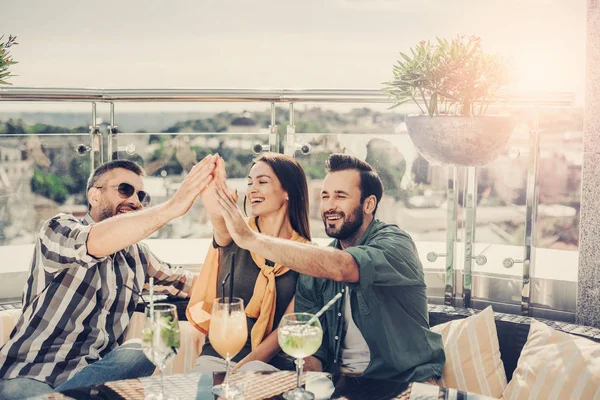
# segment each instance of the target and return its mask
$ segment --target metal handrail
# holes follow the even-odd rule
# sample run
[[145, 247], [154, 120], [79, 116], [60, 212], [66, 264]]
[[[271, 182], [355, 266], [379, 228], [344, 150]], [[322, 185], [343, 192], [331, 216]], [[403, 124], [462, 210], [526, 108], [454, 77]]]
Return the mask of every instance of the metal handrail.
[[[1, 87], [0, 92], [0, 101], [54, 101], [77, 102], [264, 102], [287, 103], [291, 102], [360, 103], [381, 103], [394, 104], [394, 100], [380, 90], [372, 89], [175, 89], [171, 88], [161, 89], [111, 89], [89, 88], [47, 88], [25, 87]], [[572, 106], [576, 103], [574, 93], [554, 92], [520, 92], [504, 91], [499, 94], [496, 103], [511, 105], [562, 106]]]

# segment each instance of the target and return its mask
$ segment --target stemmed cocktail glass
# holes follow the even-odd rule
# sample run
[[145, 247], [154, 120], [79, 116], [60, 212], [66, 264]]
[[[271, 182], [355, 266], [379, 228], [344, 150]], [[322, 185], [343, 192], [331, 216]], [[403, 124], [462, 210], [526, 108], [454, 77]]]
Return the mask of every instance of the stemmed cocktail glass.
[[213, 303], [209, 332], [209, 339], [212, 346], [226, 361], [226, 373], [224, 383], [213, 387], [213, 393], [221, 397], [228, 399], [233, 399], [242, 395], [242, 390], [238, 386], [230, 384], [230, 369], [231, 359], [244, 347], [248, 336], [246, 315], [244, 310], [243, 299], [234, 297], [232, 298], [216, 298]]
[[284, 315], [278, 327], [278, 341], [280, 346], [285, 353], [296, 358], [297, 384], [296, 388], [285, 393], [283, 397], [287, 400], [309, 400], [314, 399], [314, 394], [303, 389], [301, 383], [301, 378], [304, 362], [304, 358], [313, 355], [319, 348], [321, 344], [323, 333], [321, 325], [318, 318], [313, 318], [314, 314], [304, 313], [294, 313]]
[[180, 333], [176, 306], [169, 304], [156, 304], [151, 307], [146, 308], [146, 319], [145, 326], [142, 333], [142, 348], [147, 358], [160, 369], [161, 389], [160, 393], [152, 393], [147, 395], [146, 399], [166, 400], [173, 400], [177, 398], [172, 395], [165, 394], [164, 390], [163, 375], [163, 369], [170, 363], [177, 353], [177, 350], [180, 346]]

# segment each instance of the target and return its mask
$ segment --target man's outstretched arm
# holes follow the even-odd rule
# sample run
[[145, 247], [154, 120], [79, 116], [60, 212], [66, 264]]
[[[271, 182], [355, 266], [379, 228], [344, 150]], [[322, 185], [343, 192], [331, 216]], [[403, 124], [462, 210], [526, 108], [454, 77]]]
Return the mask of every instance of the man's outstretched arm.
[[343, 251], [329, 247], [325, 248], [320, 248], [313, 245], [299, 243], [288, 240], [271, 237], [252, 231], [247, 224], [239, 208], [226, 187], [220, 186], [215, 192], [217, 196], [228, 231], [238, 246], [263, 256], [267, 259], [284, 265], [298, 272], [315, 277], [347, 282], [357, 282], [359, 278], [359, 267], [351, 255]]
[[344, 282], [357, 282], [359, 278], [359, 268], [355, 260], [349, 253], [330, 247], [321, 248], [313, 245], [298, 243], [283, 239], [275, 238], [251, 231], [251, 236], [236, 243], [241, 247], [261, 255], [267, 259], [284, 265], [300, 273], [319, 278], [324, 278]]
[[90, 255], [99, 258], [112, 254], [144, 239], [173, 219], [183, 215], [187, 212], [198, 196], [206, 187], [212, 178], [212, 173], [215, 167], [216, 157], [209, 155], [193, 167], [174, 196], [163, 204], [141, 211], [112, 217], [93, 225], [90, 231], [87, 241], [87, 248]]

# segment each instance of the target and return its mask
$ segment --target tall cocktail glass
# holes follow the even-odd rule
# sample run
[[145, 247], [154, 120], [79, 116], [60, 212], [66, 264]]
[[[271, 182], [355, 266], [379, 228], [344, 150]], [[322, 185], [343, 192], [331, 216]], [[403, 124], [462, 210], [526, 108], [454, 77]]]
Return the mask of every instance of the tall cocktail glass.
[[163, 370], [172, 360], [175, 356], [180, 345], [180, 333], [176, 306], [169, 304], [156, 304], [152, 307], [146, 309], [146, 322], [142, 334], [142, 349], [149, 360], [160, 369], [161, 389], [160, 393], [149, 393], [145, 399], [168, 400], [174, 400], [178, 398], [173, 395], [164, 393]]
[[228, 399], [233, 399], [242, 395], [242, 390], [238, 386], [230, 384], [230, 369], [231, 359], [239, 353], [246, 343], [248, 335], [246, 316], [242, 299], [234, 297], [231, 299], [227, 297], [215, 299], [213, 303], [209, 332], [209, 339], [212, 346], [226, 361], [226, 373], [224, 383], [213, 387], [213, 393], [221, 397]]

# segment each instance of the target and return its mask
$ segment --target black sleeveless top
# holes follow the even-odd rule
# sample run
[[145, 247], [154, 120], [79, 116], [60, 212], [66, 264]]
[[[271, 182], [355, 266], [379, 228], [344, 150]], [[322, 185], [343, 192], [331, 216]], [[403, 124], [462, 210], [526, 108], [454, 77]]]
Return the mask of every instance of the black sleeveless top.
[[[217, 283], [217, 297], [223, 297], [223, 288], [221, 284], [231, 269], [231, 259], [235, 253], [234, 297], [243, 299], [245, 308], [253, 295], [256, 280], [260, 272], [260, 268], [256, 265], [249, 251], [241, 248], [233, 241], [226, 246], [221, 247], [213, 240], [213, 246], [220, 250], [220, 262]], [[287, 307], [294, 296], [296, 288], [296, 283], [299, 273], [290, 270], [286, 273], [276, 277], [276, 306], [273, 326], [273, 330], [277, 327]], [[238, 362], [251, 352], [251, 331], [257, 319], [247, 317], [248, 331], [247, 341], [243, 348], [232, 360]], [[201, 354], [222, 358], [211, 345], [207, 335]], [[225, 288], [226, 295], [229, 295], [230, 280], [228, 278]], [[277, 356], [272, 361], [278, 368], [282, 368]], [[271, 261], [267, 260], [267, 265], [275, 265]]]

